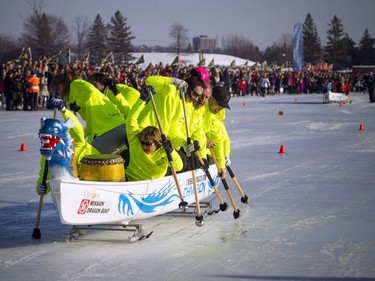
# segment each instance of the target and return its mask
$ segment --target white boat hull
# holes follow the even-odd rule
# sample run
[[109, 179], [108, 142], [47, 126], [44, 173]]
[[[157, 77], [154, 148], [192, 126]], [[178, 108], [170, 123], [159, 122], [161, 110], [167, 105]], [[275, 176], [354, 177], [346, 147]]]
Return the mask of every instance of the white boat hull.
[[323, 97], [323, 102], [328, 103], [336, 103], [345, 102], [348, 98], [345, 94], [341, 93], [331, 92], [327, 92], [329, 93], [325, 93]]
[[[144, 219], [169, 212], [178, 209], [181, 201], [173, 176], [168, 176], [160, 179], [132, 182], [111, 182], [85, 181], [77, 179], [55, 178], [51, 179], [51, 192], [52, 198], [58, 210], [61, 222], [68, 225], [80, 225], [113, 224], [119, 223], [124, 224], [136, 219]], [[177, 175], [184, 201], [190, 204], [195, 202], [195, 197], [192, 176], [192, 171], [177, 174]], [[213, 186], [210, 183], [205, 173], [202, 169], [197, 169], [195, 172], [199, 200], [206, 198], [214, 192]], [[215, 165], [211, 165], [209, 171], [217, 187], [220, 180], [217, 174], [217, 169]]]

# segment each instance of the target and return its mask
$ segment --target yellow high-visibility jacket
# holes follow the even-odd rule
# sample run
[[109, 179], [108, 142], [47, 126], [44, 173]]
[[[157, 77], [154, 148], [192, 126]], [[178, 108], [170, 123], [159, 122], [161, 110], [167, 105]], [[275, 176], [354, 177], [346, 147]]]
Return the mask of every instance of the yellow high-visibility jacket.
[[[230, 156], [230, 140], [225, 126], [224, 121], [226, 114], [225, 109], [220, 110], [217, 114], [214, 114], [210, 111], [207, 103], [205, 106], [204, 121], [204, 129], [207, 139], [208, 140], [212, 140], [216, 145], [214, 151], [216, 157], [220, 168], [225, 168], [225, 156]], [[207, 153], [210, 155], [211, 154], [208, 149]]]
[[[146, 85], [153, 86], [155, 91], [154, 99], [158, 114], [162, 127], [164, 133], [170, 140], [173, 146], [177, 150], [179, 150], [187, 139], [187, 134], [183, 106], [183, 102], [180, 96], [180, 90], [171, 84], [171, 78], [162, 76], [148, 76], [145, 81]], [[196, 110], [194, 108], [192, 102], [185, 102], [190, 136], [193, 142], [195, 140], [199, 142], [200, 146], [199, 152], [202, 158], [207, 158], [205, 147], [206, 145], [206, 138], [203, 129], [203, 120], [201, 114]], [[139, 116], [138, 121], [141, 128], [143, 128], [150, 125], [159, 127], [156, 118], [156, 116], [151, 101], [150, 101], [142, 111]]]
[[[146, 154], [143, 150], [139, 140], [138, 136], [142, 129], [140, 127], [137, 120], [139, 113], [144, 109], [145, 105], [144, 101], [139, 100], [132, 108], [126, 123], [127, 127], [127, 133], [129, 144], [130, 163], [126, 169], [126, 176], [128, 180], [135, 181], [160, 178], [164, 177], [167, 171], [169, 164], [166, 152], [162, 146], [150, 154]], [[177, 152], [174, 149], [171, 154], [174, 167], [176, 171], [180, 171], [183, 167], [183, 163], [181, 158]]]
[[105, 96], [107, 96], [112, 103], [117, 107], [126, 120], [126, 119], [131, 108], [139, 98], [140, 94], [139, 91], [127, 85], [123, 84], [117, 84], [116, 86], [120, 93], [115, 96], [112, 91], [108, 88], [104, 91]]
[[69, 96], [67, 100], [67, 106], [73, 103], [80, 107], [79, 114], [86, 123], [85, 132], [85, 136], [99, 136], [121, 125], [125, 124], [125, 120], [123, 116], [113, 103], [94, 86], [90, 83], [81, 79], [76, 79], [70, 83], [70, 87]]

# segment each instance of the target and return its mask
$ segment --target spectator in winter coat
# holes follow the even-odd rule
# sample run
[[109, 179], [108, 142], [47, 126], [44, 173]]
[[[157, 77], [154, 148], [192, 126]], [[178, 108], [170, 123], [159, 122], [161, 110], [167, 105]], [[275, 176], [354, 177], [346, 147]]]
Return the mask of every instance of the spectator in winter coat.
[[28, 91], [29, 111], [35, 110], [34, 111], [38, 110], [38, 100], [40, 88], [39, 87], [40, 83], [40, 79], [37, 76], [35, 70], [31, 71], [30, 77], [28, 79], [29, 86]]
[[16, 99], [17, 93], [17, 83], [14, 77], [14, 72], [9, 70], [4, 81], [4, 89], [5, 95], [6, 101], [5, 99], [6, 105], [6, 111], [13, 111], [14, 109], [14, 104]]

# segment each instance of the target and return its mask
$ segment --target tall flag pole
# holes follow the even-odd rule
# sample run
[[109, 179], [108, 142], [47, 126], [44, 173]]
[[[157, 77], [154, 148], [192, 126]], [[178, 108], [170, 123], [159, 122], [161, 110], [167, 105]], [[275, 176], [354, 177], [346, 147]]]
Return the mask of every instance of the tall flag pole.
[[294, 26], [293, 45], [293, 70], [298, 71], [302, 71], [303, 67], [303, 28], [302, 23], [298, 23]]

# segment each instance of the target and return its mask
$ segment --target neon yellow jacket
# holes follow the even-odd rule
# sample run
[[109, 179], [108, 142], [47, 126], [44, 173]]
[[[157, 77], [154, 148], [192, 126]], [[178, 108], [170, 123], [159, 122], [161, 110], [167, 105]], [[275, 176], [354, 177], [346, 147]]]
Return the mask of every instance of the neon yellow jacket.
[[79, 114], [86, 123], [85, 132], [85, 136], [99, 136], [125, 123], [125, 120], [123, 116], [113, 103], [96, 88], [90, 83], [81, 79], [76, 79], [70, 83], [70, 89], [69, 96], [67, 100], [67, 104], [68, 106], [73, 103], [80, 107]]
[[[223, 109], [216, 114], [214, 114], [210, 111], [207, 103], [205, 106], [204, 123], [204, 130], [206, 134], [207, 139], [213, 141], [216, 145], [214, 151], [216, 157], [220, 168], [225, 168], [225, 155], [230, 156], [230, 140], [224, 123], [225, 115], [226, 117], [225, 109]], [[210, 155], [210, 151], [206, 152]]]
[[[171, 84], [171, 78], [162, 76], [148, 76], [145, 81], [146, 85], [150, 85], [154, 87], [155, 92], [154, 99], [164, 134], [170, 139], [173, 146], [176, 150], [179, 150], [187, 139], [187, 135], [185, 121], [183, 105], [179, 90], [175, 86]], [[203, 123], [202, 114], [199, 114], [199, 111], [195, 110], [191, 102], [186, 102], [186, 112], [188, 117], [189, 131], [191, 139], [199, 142], [200, 146], [200, 150], [199, 152], [202, 158], [207, 158], [205, 147], [206, 145], [206, 139], [203, 128]], [[153, 107], [151, 101], [146, 106], [139, 116], [138, 120], [142, 128], [143, 128], [149, 125], [158, 126]]]
[[140, 96], [140, 94], [138, 90], [134, 88], [124, 84], [117, 84], [117, 88], [121, 94], [127, 101], [128, 102], [130, 107], [131, 107], [136, 103]]
[[[167, 155], [163, 147], [156, 150], [150, 154], [145, 153], [142, 148], [139, 140], [138, 135], [142, 129], [140, 127], [137, 120], [139, 113], [145, 108], [145, 103], [140, 99], [132, 108], [128, 119], [127, 120], [127, 133], [129, 144], [130, 162], [126, 170], [126, 176], [128, 180], [133, 181], [161, 178], [165, 176], [169, 165]], [[171, 154], [174, 167], [176, 171], [180, 171], [183, 167], [183, 162], [176, 150], [173, 150]]]
[[[73, 112], [67, 109], [62, 115], [66, 121], [70, 117], [74, 124], [73, 128], [69, 129], [69, 133], [74, 140], [74, 154], [76, 162], [78, 176], [80, 174], [80, 170], [81, 166], [80, 162], [83, 157], [87, 155], [95, 154], [99, 154], [99, 151], [97, 150], [90, 144], [85, 140], [83, 126]], [[41, 157], [40, 166], [39, 177], [37, 181], [36, 187], [43, 182], [44, 167], [46, 162], [45, 157]], [[50, 172], [48, 172], [47, 180], [51, 178]], [[47, 194], [50, 190], [50, 186], [47, 183], [48, 190], [47, 188]]]
[[116, 86], [120, 93], [115, 96], [112, 91], [108, 88], [104, 91], [105, 96], [107, 96], [112, 103], [117, 107], [126, 120], [126, 119], [131, 108], [139, 98], [140, 94], [139, 91], [131, 87], [124, 84], [117, 84]]

